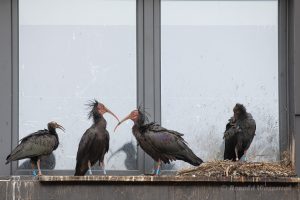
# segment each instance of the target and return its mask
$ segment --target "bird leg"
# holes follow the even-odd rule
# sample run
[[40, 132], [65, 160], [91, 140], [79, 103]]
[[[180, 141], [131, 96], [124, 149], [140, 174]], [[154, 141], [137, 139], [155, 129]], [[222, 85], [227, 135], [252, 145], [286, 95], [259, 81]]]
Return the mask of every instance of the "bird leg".
[[100, 162], [99, 163], [99, 164], [102, 170], [103, 170], [103, 174], [106, 175], [106, 173], [104, 161]]
[[244, 153], [243, 157], [243, 161], [246, 162], [247, 160], [247, 155], [246, 157], [247, 150], [245, 150]]
[[159, 176], [160, 174], [161, 160], [159, 159], [157, 163], [156, 170], [155, 168], [154, 175], [155, 175]]
[[35, 162], [31, 160], [30, 162], [31, 162], [32, 171], [32, 175], [35, 176], [37, 176], [37, 171], [35, 169]]
[[89, 175], [92, 175], [91, 164], [90, 160], [88, 160], [88, 169], [89, 167], [88, 171]]
[[38, 159], [37, 162], [38, 171], [38, 175], [41, 176], [42, 175], [40, 167], [40, 159]]
[[235, 149], [236, 161], [238, 161], [239, 160], [238, 155], [238, 149], [236, 145]]

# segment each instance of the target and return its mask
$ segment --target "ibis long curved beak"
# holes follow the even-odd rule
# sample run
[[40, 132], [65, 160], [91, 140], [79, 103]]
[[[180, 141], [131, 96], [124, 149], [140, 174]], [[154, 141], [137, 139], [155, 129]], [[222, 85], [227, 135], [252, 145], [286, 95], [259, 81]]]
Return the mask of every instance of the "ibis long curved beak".
[[57, 128], [63, 131], [64, 132], [65, 132], [65, 128], [62, 126], [58, 124], [57, 123]]
[[120, 121], [118, 117], [111, 111], [107, 108], [105, 107], [106, 112], [110, 114], [117, 119], [118, 123]]
[[130, 117], [130, 113], [129, 115], [125, 117], [125, 118], [120, 121], [119, 122], [114, 129], [114, 133], [116, 131], [117, 127], [123, 123], [125, 121], [129, 119], [130, 119], [131, 115]]

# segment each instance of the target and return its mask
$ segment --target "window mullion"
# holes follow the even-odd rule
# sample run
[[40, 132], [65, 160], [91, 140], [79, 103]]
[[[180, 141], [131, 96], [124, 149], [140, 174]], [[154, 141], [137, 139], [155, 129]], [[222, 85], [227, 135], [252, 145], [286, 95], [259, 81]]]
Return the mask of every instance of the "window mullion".
[[[149, 119], [151, 121], [160, 122], [160, 16], [160, 0], [148, 0], [144, 2], [144, 20], [143, 18], [144, 48], [143, 50], [144, 54], [144, 88], [144, 106], [148, 113], [150, 114]], [[147, 155], [145, 155], [145, 173], [149, 173], [152, 169], [153, 165], [153, 160]]]

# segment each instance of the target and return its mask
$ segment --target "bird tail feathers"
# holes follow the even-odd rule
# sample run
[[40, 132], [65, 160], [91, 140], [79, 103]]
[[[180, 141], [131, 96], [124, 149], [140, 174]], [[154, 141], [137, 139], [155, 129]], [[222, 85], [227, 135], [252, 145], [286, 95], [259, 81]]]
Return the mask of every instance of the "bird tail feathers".
[[27, 156], [23, 154], [25, 153], [23, 152], [22, 151], [22, 146], [18, 145], [11, 153], [11, 154], [8, 155], [6, 159], [6, 163], [4, 164], [8, 164], [9, 162], [23, 159]]
[[88, 166], [86, 166], [88, 165], [84, 166], [79, 162], [77, 161], [76, 165], [75, 172], [74, 176], [84, 176], [88, 169]]
[[180, 159], [194, 166], [198, 166], [202, 164], [203, 162], [203, 160], [196, 156], [192, 150], [185, 144], [182, 144], [182, 145], [184, 148], [185, 149], [183, 153], [182, 152], [182, 157], [177, 159]]
[[196, 156], [192, 150], [188, 147], [186, 143], [181, 143], [182, 148], [184, 149], [181, 154], [177, 156], [177, 159], [182, 160], [189, 163], [190, 164], [194, 166], [198, 166], [202, 164], [203, 162], [203, 160]]
[[183, 160], [194, 166], [198, 166], [202, 164], [203, 162], [203, 160], [198, 157], [192, 152], [191, 153], [187, 154], [189, 155]]
[[6, 159], [5, 165], [6, 164], [7, 165], [11, 160], [10, 161], [11, 154], [9, 154]]

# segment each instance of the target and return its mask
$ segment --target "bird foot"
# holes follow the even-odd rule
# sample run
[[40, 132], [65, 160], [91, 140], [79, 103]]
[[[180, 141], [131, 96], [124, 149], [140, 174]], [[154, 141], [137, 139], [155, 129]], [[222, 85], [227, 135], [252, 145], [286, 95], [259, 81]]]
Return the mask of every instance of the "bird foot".
[[161, 171], [159, 170], [161, 169], [157, 169], [156, 171], [156, 175], [159, 176]]
[[159, 176], [160, 174], [160, 169], [154, 169], [151, 174], [153, 176]]
[[92, 172], [92, 170], [90, 168], [88, 171], [89, 175], [93, 175]]
[[33, 176], [37, 176], [37, 170], [33, 170], [32, 173]]
[[107, 173], [105, 169], [103, 169], [103, 174], [106, 175], [107, 175]]

